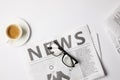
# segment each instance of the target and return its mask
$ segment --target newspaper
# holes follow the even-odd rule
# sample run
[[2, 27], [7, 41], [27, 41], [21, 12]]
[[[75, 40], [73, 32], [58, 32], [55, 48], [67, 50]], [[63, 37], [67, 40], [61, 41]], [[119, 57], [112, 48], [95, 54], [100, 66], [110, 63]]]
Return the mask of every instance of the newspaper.
[[98, 56], [100, 54], [96, 53], [98, 52], [98, 49], [95, 49], [95, 45], [93, 40], [89, 29], [87, 25], [85, 26], [81, 26], [77, 29], [68, 32], [61, 37], [54, 39], [57, 40], [62, 47], [72, 56], [76, 59], [79, 63], [74, 66], [76, 67], [67, 67], [67, 66], [63, 64], [62, 59], [63, 55], [56, 57], [49, 53], [49, 51], [47, 47], [47, 45], [49, 45], [52, 40], [39, 44], [38, 44], [31, 46], [27, 47], [27, 49], [26, 49], [28, 54], [30, 66], [30, 72], [31, 74], [34, 78], [34, 80], [94, 80], [102, 77], [105, 76], [101, 63]]
[[116, 9], [115, 10], [108, 18], [107, 21], [107, 27], [105, 29], [110, 37], [110, 38], [112, 41], [118, 53], [120, 53], [120, 6]]
[[101, 43], [99, 34], [95, 32], [90, 30], [91, 36], [93, 43], [94, 46], [98, 56], [100, 59], [101, 60], [102, 60], [102, 56]]

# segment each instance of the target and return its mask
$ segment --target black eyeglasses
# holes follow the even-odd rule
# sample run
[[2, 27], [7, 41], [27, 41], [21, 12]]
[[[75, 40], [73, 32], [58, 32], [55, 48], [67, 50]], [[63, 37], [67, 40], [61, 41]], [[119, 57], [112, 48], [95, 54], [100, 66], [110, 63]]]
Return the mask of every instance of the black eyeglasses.
[[48, 47], [50, 54], [51, 54], [57, 57], [57, 56], [61, 56], [59, 55], [63, 54], [62, 61], [66, 66], [70, 67], [74, 67], [76, 63], [77, 65], [78, 61], [67, 52], [61, 47], [57, 41], [56, 39], [55, 41], [51, 42], [49, 46]]

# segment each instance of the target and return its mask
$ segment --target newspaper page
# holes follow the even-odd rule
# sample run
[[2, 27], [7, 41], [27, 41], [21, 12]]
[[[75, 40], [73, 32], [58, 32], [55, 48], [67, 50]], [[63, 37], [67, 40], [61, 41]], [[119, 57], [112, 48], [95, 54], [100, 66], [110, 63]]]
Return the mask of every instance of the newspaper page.
[[88, 26], [81, 26], [77, 29], [73, 29], [72, 31], [67, 32], [67, 34], [64, 34], [60, 37], [53, 40], [57, 40], [62, 47], [72, 56], [76, 59], [79, 63], [74, 66], [76, 67], [67, 67], [62, 61], [62, 59], [63, 55], [58, 56], [56, 57], [49, 53], [49, 51], [47, 47], [47, 45], [49, 45], [52, 40], [39, 44], [39, 43], [35, 45], [29, 46], [26, 49], [27, 54], [28, 54], [30, 66], [30, 72], [31, 74], [34, 78], [34, 80], [94, 80], [105, 76], [104, 72], [99, 59], [91, 38], [91, 35], [89, 31]]
[[101, 61], [102, 59], [102, 53], [101, 46], [100, 37], [98, 33], [92, 32], [91, 34], [93, 41], [94, 46], [100, 59]]
[[102, 53], [101, 46], [100, 35], [93, 30], [90, 29], [88, 25], [89, 32], [90, 32], [93, 43], [94, 46], [98, 56], [99, 56], [100, 60], [102, 60]]
[[105, 29], [110, 37], [110, 38], [112, 41], [118, 53], [120, 53], [120, 6], [108, 17], [107, 22], [107, 27]]

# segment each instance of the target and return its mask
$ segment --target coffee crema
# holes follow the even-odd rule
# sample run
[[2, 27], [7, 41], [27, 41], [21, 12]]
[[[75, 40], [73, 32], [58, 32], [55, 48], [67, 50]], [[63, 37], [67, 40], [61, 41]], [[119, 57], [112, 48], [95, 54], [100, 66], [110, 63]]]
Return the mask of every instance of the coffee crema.
[[19, 38], [18, 37], [20, 34], [20, 30], [17, 25], [13, 24], [9, 26], [7, 30], [7, 33], [8, 37], [12, 38], [13, 39]]

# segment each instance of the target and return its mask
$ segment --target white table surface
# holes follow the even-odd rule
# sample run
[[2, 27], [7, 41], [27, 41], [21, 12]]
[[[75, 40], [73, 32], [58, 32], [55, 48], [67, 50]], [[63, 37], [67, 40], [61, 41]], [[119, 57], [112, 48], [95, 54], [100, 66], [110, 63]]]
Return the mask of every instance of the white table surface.
[[106, 70], [107, 74], [108, 75], [104, 78], [100, 79], [101, 80], [120, 80], [120, 54], [117, 53], [114, 48], [113, 45], [106, 34], [103, 28], [104, 28], [105, 21], [104, 21], [109, 14], [120, 4], [120, 0], [0, 0], [0, 32], [2, 29], [2, 25], [6, 23], [9, 19], [12, 19], [18, 17], [25, 18], [23, 19], [27, 20], [31, 27], [32, 31], [32, 35], [29, 41], [26, 45], [19, 47], [14, 47], [7, 46], [2, 42], [3, 38], [0, 38], [0, 80], [30, 80], [30, 78], [27, 72], [28, 72], [27, 68], [26, 67], [26, 61], [24, 60], [24, 56], [20, 56], [25, 52], [20, 50], [26, 46], [27, 45], [34, 43], [32, 42], [40, 41], [44, 38], [48, 38], [55, 35], [59, 34], [59, 35], [66, 31], [71, 29], [74, 27], [88, 24], [90, 27], [100, 34], [100, 38], [102, 51], [102, 61]]

